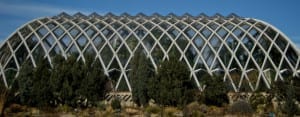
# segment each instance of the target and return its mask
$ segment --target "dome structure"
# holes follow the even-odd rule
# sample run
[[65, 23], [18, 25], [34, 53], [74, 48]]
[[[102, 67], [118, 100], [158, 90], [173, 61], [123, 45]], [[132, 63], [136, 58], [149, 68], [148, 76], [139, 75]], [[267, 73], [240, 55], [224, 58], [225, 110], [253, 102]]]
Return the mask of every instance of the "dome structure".
[[298, 76], [300, 71], [299, 64], [300, 60], [299, 55], [299, 51], [289, 38], [273, 26], [261, 20], [250, 18], [245, 18], [232, 14], [226, 17], [219, 14], [212, 16], [207, 16], [203, 13], [198, 16], [193, 16], [186, 14], [179, 16], [172, 14], [166, 16], [162, 16], [158, 14], [147, 16], [141, 13], [134, 16], [125, 13], [119, 16], [109, 13], [103, 16], [93, 13], [88, 16], [78, 13], [72, 16], [65, 13], [62, 13], [56, 16], [35, 19], [25, 24], [19, 28], [0, 45], [0, 76], [1, 80], [8, 88], [17, 74], [24, 60], [28, 60], [36, 67], [37, 56], [41, 55], [47, 58], [50, 64], [55, 55], [60, 54], [66, 58], [72, 53], [77, 53], [77, 60], [85, 61], [85, 54], [90, 53], [94, 55], [96, 60], [99, 60], [106, 75], [117, 78], [115, 88], [117, 91], [121, 82], [125, 82], [128, 87], [129, 91], [131, 91], [130, 79], [128, 75], [130, 68], [129, 64], [133, 57], [137, 49], [142, 49], [151, 62], [155, 69], [157, 69], [159, 62], [167, 60], [172, 52], [178, 53], [177, 58], [185, 63], [188, 67], [190, 71], [190, 77], [196, 84], [200, 90], [204, 89], [201, 79], [202, 74], [218, 74], [223, 76], [225, 82], [231, 83], [233, 91], [240, 91], [242, 86], [250, 88], [253, 91], [262, 85], [268, 88], [273, 81], [282, 80], [290, 76]]

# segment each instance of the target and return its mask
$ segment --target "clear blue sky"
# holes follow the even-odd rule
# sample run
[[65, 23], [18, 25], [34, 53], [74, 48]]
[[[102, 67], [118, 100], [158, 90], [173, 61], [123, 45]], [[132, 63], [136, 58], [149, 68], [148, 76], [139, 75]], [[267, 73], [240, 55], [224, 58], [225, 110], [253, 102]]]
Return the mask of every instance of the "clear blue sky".
[[165, 15], [171, 12], [178, 15], [181, 15], [185, 13], [189, 13], [193, 15], [197, 15], [201, 13], [204, 13], [210, 16], [219, 13], [226, 16], [231, 13], [234, 13], [240, 16], [261, 19], [275, 26], [283, 32], [295, 43], [300, 47], [300, 0], [96, 0], [25, 0], [0, 0], [0, 42], [7, 38], [14, 31], [23, 24], [35, 18], [47, 16], [53, 16], [58, 14], [63, 11], [72, 14], [79, 12], [87, 14], [94, 12], [101, 14], [111, 12], [118, 15], [125, 12], [134, 15], [140, 12], [149, 15], [155, 13], [159, 13]]

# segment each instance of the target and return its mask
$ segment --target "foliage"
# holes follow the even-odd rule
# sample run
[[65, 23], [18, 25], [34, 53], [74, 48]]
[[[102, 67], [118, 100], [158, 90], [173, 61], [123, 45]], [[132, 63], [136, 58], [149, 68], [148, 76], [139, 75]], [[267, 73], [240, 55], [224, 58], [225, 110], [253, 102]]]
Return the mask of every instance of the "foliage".
[[203, 82], [206, 86], [204, 92], [203, 91], [204, 98], [204, 102], [207, 106], [208, 105], [222, 106], [222, 104], [225, 104], [229, 102], [229, 100], [227, 94], [228, 91], [226, 85], [223, 81], [222, 77], [214, 75], [210, 77], [203, 77], [204, 81]]
[[27, 61], [22, 65], [17, 80], [17, 86], [19, 91], [19, 95], [21, 104], [26, 104], [26, 105], [42, 107], [47, 106], [53, 106], [64, 105], [76, 107], [87, 107], [87, 105], [94, 105], [95, 107], [97, 101], [104, 99], [106, 91], [105, 87], [108, 80], [104, 75], [99, 61], [95, 60], [92, 56], [87, 57], [85, 62], [81, 61], [77, 61], [76, 55], [70, 55], [67, 60], [62, 55], [58, 55], [53, 58], [52, 64], [51, 68], [46, 58], [40, 57], [38, 61], [37, 65], [34, 69]]
[[183, 110], [183, 115], [186, 117], [197, 117], [204, 116], [204, 115], [203, 113], [207, 111], [207, 107], [204, 105], [199, 105], [198, 102], [193, 102], [191, 103], [186, 106], [185, 107]]
[[50, 67], [46, 58], [40, 57], [37, 64], [37, 67], [35, 68], [34, 69], [32, 77], [32, 89], [31, 93], [33, 97], [32, 98], [34, 99], [32, 99], [34, 103], [32, 104], [35, 106], [42, 107], [47, 106], [50, 101], [52, 98], [53, 97], [51, 92], [51, 88], [49, 84], [49, 78], [51, 74], [49, 68], [50, 70]]
[[96, 103], [96, 107], [100, 110], [105, 110], [106, 106], [105, 101], [99, 101]]
[[129, 75], [132, 86], [132, 96], [133, 100], [136, 104], [140, 106], [140, 105], [144, 106], [147, 105], [148, 101], [149, 101], [149, 97], [147, 93], [148, 91], [147, 87], [145, 87], [148, 83], [148, 79], [152, 77], [153, 77], [153, 69], [150, 61], [146, 57], [143, 53], [142, 51], [137, 51], [130, 65], [131, 65], [131, 70]]
[[106, 76], [104, 76], [103, 70], [102, 70], [100, 61], [94, 59], [91, 55], [87, 55], [85, 64], [82, 67], [83, 76], [80, 83], [79, 82], [80, 87], [78, 90], [79, 96], [81, 96], [85, 99], [86, 99], [92, 103], [95, 104], [97, 100], [103, 100], [105, 95], [106, 90], [105, 87], [108, 80]]
[[185, 64], [174, 57], [172, 57], [172, 55], [168, 61], [163, 61], [157, 71], [157, 73], [155, 77], [150, 80], [149, 92], [149, 96], [157, 102], [158, 104], [172, 106], [181, 106], [193, 101], [194, 99], [193, 93], [194, 89], [194, 86], [193, 86], [189, 77], [189, 72], [187, 67]]
[[298, 102], [299, 100], [300, 102], [300, 77], [294, 77], [293, 79], [294, 85], [293, 83], [294, 87], [295, 93], [296, 96], [295, 96]]
[[268, 102], [267, 98], [260, 93], [255, 93], [250, 97], [249, 102], [251, 106], [254, 110], [257, 110], [258, 106], [259, 105], [268, 103], [267, 100]]
[[164, 107], [163, 116], [166, 117], [173, 117], [176, 115], [174, 114], [180, 111], [176, 108], [174, 107], [166, 107], [165, 109]]
[[19, 90], [19, 97], [21, 104], [32, 105], [33, 103], [34, 96], [32, 92], [33, 88], [32, 86], [33, 84], [33, 78], [32, 80], [33, 72], [33, 65], [32, 67], [29, 63], [29, 61], [25, 61], [21, 67], [19, 73], [19, 74], [17, 78], [17, 86]]
[[286, 90], [286, 96], [284, 100], [285, 102], [283, 108], [283, 109], [288, 115], [288, 117], [292, 117], [296, 114], [298, 110], [298, 106], [295, 103], [295, 94], [294, 89], [292, 84], [289, 84]]
[[0, 116], [2, 116], [4, 110], [5, 104], [6, 103], [9, 90], [6, 88], [3, 82], [0, 82]]
[[37, 62], [37, 66], [38, 67], [34, 68], [30, 65], [29, 61], [25, 61], [23, 65], [22, 65], [17, 78], [17, 86], [19, 90], [19, 96], [21, 104], [23, 104], [42, 107], [47, 105], [48, 103], [52, 98], [51, 92], [50, 91], [49, 78], [50, 74], [49, 67], [48, 63], [46, 59], [42, 57], [39, 57]]
[[121, 103], [119, 99], [116, 98], [112, 100], [111, 105], [114, 110], [119, 109], [121, 109]]
[[231, 113], [236, 114], [252, 114], [254, 112], [250, 104], [245, 101], [240, 101], [242, 100], [235, 102], [231, 105], [231, 106], [229, 110]]
[[145, 110], [148, 114], [149, 113], [158, 114], [161, 110], [162, 109], [158, 106], [147, 106]]

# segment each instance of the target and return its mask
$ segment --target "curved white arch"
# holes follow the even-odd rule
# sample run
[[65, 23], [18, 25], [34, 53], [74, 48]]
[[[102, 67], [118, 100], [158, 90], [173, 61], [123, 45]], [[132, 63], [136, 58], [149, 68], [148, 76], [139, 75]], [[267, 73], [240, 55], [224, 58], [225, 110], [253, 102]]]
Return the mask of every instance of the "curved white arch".
[[[135, 16], [131, 16], [124, 14], [120, 16], [116, 16], [110, 13], [104, 16], [94, 18], [95, 14], [87, 17], [81, 14], [75, 14], [74, 17], [61, 15], [53, 17], [45, 17], [35, 19], [21, 26], [6, 39], [0, 46], [1, 49], [6, 43], [11, 54], [6, 61], [0, 61], [0, 75], [6, 86], [8, 86], [5, 75], [4, 68], [8, 66], [9, 60], [13, 60], [19, 70], [21, 63], [16, 62], [18, 57], [16, 50], [19, 49], [21, 44], [25, 47], [28, 54], [26, 59], [31, 59], [35, 67], [35, 61], [32, 53], [38, 48], [38, 45], [31, 49], [26, 41], [32, 36], [22, 37], [20, 30], [27, 25], [30, 29], [30, 34], [35, 35], [38, 40], [37, 44], [41, 46], [50, 64], [51, 64], [51, 51], [60, 51], [65, 58], [70, 50], [75, 49], [79, 54], [77, 60], [81, 60], [85, 61], [84, 54], [87, 51], [95, 52], [96, 59], [100, 61], [105, 74], [108, 75], [111, 71], [116, 70], [120, 72], [115, 89], [118, 89], [120, 82], [124, 79], [130, 92], [131, 90], [128, 73], [130, 69], [129, 64], [139, 45], [144, 50], [146, 55], [150, 60], [155, 69], [159, 67], [156, 59], [163, 60], [167, 60], [170, 52], [175, 51], [179, 54], [178, 59], [186, 63], [190, 71], [190, 76], [196, 83], [200, 90], [204, 89], [196, 76], [199, 71], [204, 71], [211, 75], [215, 72], [224, 71], [224, 81], [228, 78], [237, 93], [241, 84], [244, 79], [249, 81], [247, 73], [254, 70], [258, 72], [257, 81], [263, 80], [265, 85], [270, 88], [270, 81], [265, 75], [264, 71], [272, 69], [276, 70], [275, 80], [280, 79], [284, 79], [280, 71], [287, 70], [293, 71], [294, 76], [299, 74], [299, 70], [300, 56], [299, 50], [291, 40], [283, 33], [275, 27], [268, 23], [257, 19], [249, 18], [243, 18], [231, 15], [227, 17], [222, 17], [218, 15], [210, 17], [202, 15], [199, 17], [194, 17], [187, 14], [181, 17], [172, 15], [164, 16], [157, 14], [150, 16], [139, 15]], [[287, 49], [281, 50], [271, 37], [264, 37], [268, 28], [273, 29], [276, 34], [275, 39], [280, 35], [295, 52], [298, 58], [294, 64], [286, 57]], [[283, 56], [277, 64], [269, 54], [272, 48], [265, 49], [260, 42], [261, 41], [271, 41], [271, 46], [274, 45], [276, 50]], [[16, 33], [22, 41], [15, 51], [8, 42]], [[241, 76], [240, 82], [236, 85], [232, 80], [231, 71], [240, 71], [239, 75]], [[37, 33], [43, 26], [47, 32], [42, 39]], [[43, 42], [51, 40], [47, 37], [52, 35], [53, 44], [48, 45], [49, 49]], [[34, 28], [29, 25], [34, 22], [42, 24], [38, 27]], [[50, 29], [46, 26], [51, 22], [55, 22], [56, 26]], [[259, 22], [266, 26], [263, 30], [256, 26]], [[253, 91], [261, 84], [256, 82], [256, 86], [250, 86]], [[71, 26], [68, 28], [63, 27], [65, 22], [69, 22]], [[54, 31], [60, 28], [64, 33], [58, 34]], [[155, 52], [161, 52], [162, 57], [158, 59]], [[254, 54], [262, 54], [261, 61]], [[140, 30], [144, 33], [141, 37], [136, 32]], [[68, 36], [69, 43], [61, 42]], [[74, 35], [72, 30], [76, 28], [78, 34]], [[252, 34], [251, 30], [261, 34]], [[40, 22], [44, 19], [50, 20], [46, 22]], [[117, 68], [111, 67], [115, 63]], [[252, 42], [252, 45], [245, 45]], [[91, 37], [89, 33], [93, 33]], [[102, 55], [106, 53], [110, 55]], [[85, 23], [84, 26], [80, 23]], [[225, 53], [229, 55], [222, 55]], [[102, 27], [97, 26], [102, 25]]]

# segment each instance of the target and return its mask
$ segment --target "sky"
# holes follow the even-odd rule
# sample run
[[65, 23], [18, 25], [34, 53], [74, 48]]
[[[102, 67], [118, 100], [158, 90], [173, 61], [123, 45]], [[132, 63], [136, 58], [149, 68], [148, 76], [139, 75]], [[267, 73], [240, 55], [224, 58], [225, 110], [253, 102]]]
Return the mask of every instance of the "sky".
[[173, 13], [180, 16], [186, 13], [193, 15], [197, 15], [203, 13], [207, 14], [209, 16], [219, 13], [225, 16], [229, 15], [230, 13], [234, 13], [240, 16], [259, 19], [270, 23], [284, 33], [300, 48], [300, 0], [25, 0], [0, 0], [0, 41], [1, 43], [13, 33], [18, 28], [24, 24], [36, 18], [54, 16], [62, 12], [73, 14], [79, 12], [88, 15], [93, 12], [103, 15], [110, 12], [119, 15], [123, 13], [127, 13], [133, 15], [140, 13], [150, 15], [154, 13], [158, 13], [162, 15], [166, 15], [170, 13]]

